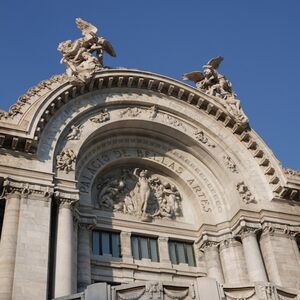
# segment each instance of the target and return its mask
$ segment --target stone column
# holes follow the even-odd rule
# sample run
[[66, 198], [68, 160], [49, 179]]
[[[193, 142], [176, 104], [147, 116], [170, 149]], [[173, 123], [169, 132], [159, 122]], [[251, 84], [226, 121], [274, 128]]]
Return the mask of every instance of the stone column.
[[80, 292], [86, 289], [89, 284], [90, 286], [91, 282], [91, 229], [91, 225], [87, 224], [79, 224], [78, 237], [78, 263], [77, 265], [78, 281], [77, 285], [79, 293]]
[[166, 266], [164, 267], [171, 267], [171, 263], [169, 253], [168, 238], [166, 237], [159, 237], [158, 240], [158, 246], [160, 262]]
[[243, 284], [248, 283], [248, 277], [246, 263], [241, 242], [233, 238], [231, 238], [221, 242], [220, 247], [220, 255], [222, 267], [224, 273], [225, 283], [228, 284]]
[[130, 232], [122, 231], [120, 234], [121, 252], [121, 254], [123, 262], [133, 263], [133, 260], [131, 246], [131, 234]]
[[266, 282], [268, 281], [265, 269], [260, 250], [257, 240], [256, 235], [256, 228], [244, 227], [240, 233], [241, 238], [247, 267], [249, 278], [251, 282], [255, 282], [260, 281]]
[[281, 224], [270, 224], [265, 227], [261, 236], [260, 243], [263, 257], [269, 278], [269, 281], [283, 287], [295, 289], [299, 289], [300, 283], [300, 266], [299, 251], [295, 245], [295, 236], [297, 233], [298, 227], [294, 230], [289, 228], [291, 226], [285, 226]]
[[12, 298], [13, 285], [15, 262], [18, 231], [20, 204], [21, 193], [17, 190], [13, 190], [8, 186], [6, 186], [5, 197], [6, 201], [5, 208], [3, 223], [2, 233], [0, 243], [0, 300], [11, 300]]
[[206, 264], [207, 272], [207, 276], [216, 280], [220, 283], [224, 283], [224, 278], [221, 263], [219, 254], [218, 243], [210, 241], [206, 241], [202, 247], [204, 254]]
[[58, 195], [59, 207], [57, 227], [56, 252], [55, 280], [55, 298], [63, 296], [69, 295], [76, 292], [76, 288], [73, 283], [73, 273], [75, 268], [73, 264], [74, 264], [74, 252], [73, 241], [75, 237], [74, 235], [73, 212], [74, 206], [77, 201], [73, 199], [68, 198]]

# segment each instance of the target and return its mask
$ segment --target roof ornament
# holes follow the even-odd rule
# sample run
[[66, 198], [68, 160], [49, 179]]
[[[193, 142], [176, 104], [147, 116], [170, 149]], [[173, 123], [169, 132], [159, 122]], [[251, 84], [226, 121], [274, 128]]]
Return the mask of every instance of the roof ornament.
[[63, 56], [60, 62], [66, 65], [66, 73], [71, 83], [76, 84], [84, 84], [92, 78], [95, 72], [105, 68], [103, 62], [104, 51], [113, 57], [117, 56], [110, 42], [103, 37], [97, 35], [97, 28], [93, 25], [80, 18], [76, 18], [76, 25], [81, 30], [83, 37], [80, 38], [74, 41], [69, 40], [59, 43], [57, 50], [61, 52]]
[[240, 101], [235, 97], [237, 96], [232, 89], [232, 84], [228, 81], [224, 75], [220, 74], [217, 70], [220, 64], [224, 59], [221, 55], [211, 59], [208, 63], [203, 66], [203, 72], [195, 71], [188, 73], [184, 74], [182, 77], [183, 80], [190, 80], [196, 83], [196, 88], [204, 92], [209, 95], [217, 97], [216, 99], [239, 123], [244, 124], [248, 124], [248, 118], [244, 113], [240, 105]]

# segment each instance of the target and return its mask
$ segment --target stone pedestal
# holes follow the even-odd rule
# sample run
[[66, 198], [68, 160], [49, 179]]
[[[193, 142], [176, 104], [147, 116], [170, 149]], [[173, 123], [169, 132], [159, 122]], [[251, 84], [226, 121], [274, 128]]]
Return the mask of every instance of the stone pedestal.
[[245, 258], [249, 277], [249, 280], [252, 282], [260, 281], [265, 282], [267, 281], [267, 277], [260, 251], [256, 236], [256, 232], [255, 229], [251, 228], [244, 228], [241, 233], [241, 236], [244, 253]]
[[228, 284], [243, 284], [248, 283], [248, 276], [246, 267], [246, 263], [243, 251], [243, 247], [240, 242], [232, 238], [226, 240], [221, 242], [220, 247], [220, 255], [222, 267], [224, 273], [225, 283]]
[[56, 250], [56, 256], [55, 279], [55, 297], [59, 297], [67, 295], [74, 293], [76, 288], [73, 285], [74, 258], [73, 243], [74, 236], [73, 219], [73, 213], [72, 209], [74, 204], [74, 202], [68, 199], [59, 199], [60, 204], [58, 215], [57, 231]]
[[224, 283], [224, 279], [220, 258], [219, 253], [218, 244], [213, 242], [206, 242], [202, 248], [204, 252], [204, 255], [206, 264], [207, 272], [207, 276], [216, 280], [220, 283]]
[[89, 284], [90, 286], [91, 282], [91, 233], [89, 227], [91, 225], [85, 224], [81, 224], [79, 225], [78, 234], [78, 263], [77, 267], [78, 281], [77, 287], [80, 292], [86, 289]]
[[13, 286], [15, 263], [17, 242], [18, 236], [19, 213], [20, 209], [20, 200], [21, 194], [17, 193], [11, 193], [6, 195], [6, 202], [5, 209], [2, 232], [0, 243], [0, 300], [12, 300], [12, 295]]

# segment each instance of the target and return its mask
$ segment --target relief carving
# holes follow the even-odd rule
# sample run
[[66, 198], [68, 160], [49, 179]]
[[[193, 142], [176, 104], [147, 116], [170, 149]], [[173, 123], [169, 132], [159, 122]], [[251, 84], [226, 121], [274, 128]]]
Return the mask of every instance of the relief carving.
[[210, 147], [215, 148], [215, 146], [212, 142], [211, 144], [209, 140], [203, 131], [199, 129], [197, 129], [194, 133], [196, 139], [202, 143]]
[[220, 74], [217, 70], [220, 64], [223, 60], [223, 57], [219, 56], [210, 60], [207, 64], [203, 66], [203, 72], [197, 71], [192, 72], [184, 74], [182, 78], [184, 80], [190, 80], [196, 83], [196, 87], [200, 90], [211, 96], [215, 96], [219, 103], [239, 122], [244, 124], [248, 122], [248, 118], [244, 113], [240, 105], [240, 101], [236, 97], [236, 95], [232, 89], [232, 84], [226, 79], [224, 75]]
[[97, 200], [100, 208], [104, 210], [133, 215], [140, 217], [142, 221], [149, 221], [154, 218], [169, 219], [174, 219], [177, 217], [182, 216], [181, 201], [182, 201], [181, 196], [178, 190], [174, 185], [167, 182], [163, 182], [162, 179], [146, 170], [142, 170], [137, 168], [135, 169], [123, 169], [112, 174], [101, 181], [97, 187], [98, 191]]
[[132, 107], [129, 107], [120, 112], [120, 116], [121, 118], [125, 116], [133, 118], [139, 116], [141, 113], [142, 112], [140, 108], [136, 107], [130, 108]]
[[117, 55], [109, 41], [102, 37], [97, 36], [97, 28], [93, 25], [77, 17], [76, 22], [77, 27], [81, 30], [83, 37], [74, 41], [68, 40], [60, 43], [57, 48], [63, 56], [61, 63], [66, 65], [66, 73], [70, 82], [77, 84], [83, 84], [92, 78], [95, 72], [104, 68], [103, 61], [103, 56], [105, 52], [114, 57]]
[[245, 204], [256, 203], [257, 203], [256, 199], [255, 198], [249, 189], [244, 182], [239, 182], [236, 187], [238, 192], [240, 195], [242, 199]]
[[236, 164], [230, 156], [226, 155], [224, 155], [223, 158], [225, 164], [227, 168], [233, 172], [234, 173], [238, 173], [237, 167]]
[[81, 132], [83, 125], [77, 125], [79, 126], [73, 125], [72, 125], [68, 134], [66, 137], [67, 140], [79, 140], [81, 135]]
[[155, 105], [149, 108], [149, 119], [153, 120], [154, 119], [155, 119], [158, 113], [158, 107], [159, 106]]
[[165, 114], [164, 115], [164, 122], [167, 124], [171, 125], [171, 126], [180, 128], [184, 131], [186, 131], [186, 128], [182, 122], [176, 118], [175, 118], [172, 116]]
[[57, 160], [57, 164], [56, 168], [59, 170], [61, 170], [67, 173], [74, 170], [73, 165], [76, 159], [76, 156], [73, 150], [71, 149], [64, 149], [61, 153], [60, 155], [57, 155], [56, 160]]
[[106, 109], [100, 111], [99, 115], [96, 116], [89, 119], [91, 121], [95, 123], [102, 123], [110, 120], [110, 114], [108, 110]]

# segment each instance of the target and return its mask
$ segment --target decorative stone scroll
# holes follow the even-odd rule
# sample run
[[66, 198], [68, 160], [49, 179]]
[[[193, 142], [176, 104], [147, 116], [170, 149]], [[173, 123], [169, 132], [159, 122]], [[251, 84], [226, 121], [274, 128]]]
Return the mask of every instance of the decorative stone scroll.
[[200, 90], [211, 96], [215, 96], [219, 103], [240, 123], [245, 124], [248, 122], [248, 118], [244, 113], [240, 105], [240, 101], [236, 98], [236, 94], [233, 92], [231, 83], [226, 79], [224, 75], [220, 74], [217, 70], [220, 64], [223, 60], [223, 57], [219, 56], [210, 60], [207, 64], [203, 66], [203, 72], [197, 71], [187, 73], [183, 75], [183, 80], [190, 80], [196, 83], [196, 87]]
[[65, 171], [67, 173], [74, 170], [73, 165], [76, 159], [76, 156], [73, 150], [71, 149], [64, 149], [59, 156], [58, 154], [57, 157], [57, 164], [56, 168], [59, 170]]
[[142, 111], [140, 108], [136, 107], [129, 107], [125, 109], [120, 112], [120, 117], [123, 118], [125, 116], [132, 118], [134, 118], [140, 115]]
[[[77, 17], [76, 21], [77, 27], [81, 30], [83, 37], [73, 41], [69, 40], [62, 42], [58, 45], [58, 50], [62, 53], [63, 57], [60, 62], [66, 65], [66, 73], [70, 82], [77, 85], [86, 83], [88, 81], [92, 78], [95, 72], [104, 68], [103, 61], [104, 51], [115, 58], [116, 54], [111, 44], [105, 38], [97, 36], [97, 28], [93, 25]], [[94, 57], [93, 53], [97, 54]]]
[[168, 219], [174, 219], [183, 215], [181, 205], [182, 198], [176, 186], [171, 183], [164, 181], [161, 177], [154, 174], [147, 170], [125, 168], [121, 170], [114, 171], [109, 174], [98, 183], [97, 188], [97, 201], [100, 208], [107, 211], [116, 212], [133, 215], [140, 217], [142, 221], [150, 221], [155, 218]]

